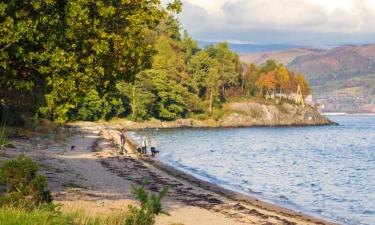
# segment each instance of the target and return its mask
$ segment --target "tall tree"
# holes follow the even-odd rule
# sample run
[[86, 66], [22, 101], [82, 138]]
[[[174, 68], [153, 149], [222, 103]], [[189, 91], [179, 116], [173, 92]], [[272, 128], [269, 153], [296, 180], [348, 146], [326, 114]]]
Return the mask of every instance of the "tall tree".
[[274, 71], [270, 71], [266, 73], [262, 73], [259, 78], [256, 84], [257, 85], [260, 90], [261, 88], [261, 92], [262, 96], [264, 94], [263, 90], [267, 91], [268, 94], [270, 90], [271, 92], [272, 90], [273, 94], [276, 87], [277, 82], [276, 78], [275, 73]]
[[[96, 1], [86, 0], [57, 1], [41, 0], [21, 1], [17, 0], [5, 0], [0, 5], [0, 21], [1, 25], [0, 50], [0, 86], [14, 90], [41, 90], [45, 95], [46, 105], [40, 110], [51, 119], [67, 120], [81, 108], [86, 95], [94, 88], [103, 102], [111, 102], [119, 96], [115, 86], [118, 81], [132, 81], [137, 73], [151, 66], [151, 59], [153, 52], [153, 46], [152, 39], [148, 38], [149, 31], [156, 28], [162, 19], [169, 15], [161, 8], [159, 0], [120, 1], [112, 0], [100, 0]], [[170, 9], [177, 12], [181, 11], [181, 1], [176, 1], [167, 6]]]
[[311, 92], [311, 90], [308, 83], [305, 79], [305, 78], [302, 74], [298, 74], [296, 77], [296, 81], [297, 85], [299, 85], [301, 89], [303, 95], [306, 96], [310, 94]]
[[238, 85], [240, 79], [241, 73], [241, 68], [239, 58], [229, 47], [227, 43], [219, 43], [213, 46], [208, 46], [205, 50], [210, 56], [218, 61], [220, 65], [220, 69], [221, 91], [221, 95], [223, 100], [225, 100], [225, 91], [228, 86]]
[[277, 72], [276, 77], [279, 85], [280, 97], [281, 99], [281, 97], [285, 88], [286, 90], [290, 84], [290, 74], [288, 70], [284, 65], [281, 65], [277, 68]]

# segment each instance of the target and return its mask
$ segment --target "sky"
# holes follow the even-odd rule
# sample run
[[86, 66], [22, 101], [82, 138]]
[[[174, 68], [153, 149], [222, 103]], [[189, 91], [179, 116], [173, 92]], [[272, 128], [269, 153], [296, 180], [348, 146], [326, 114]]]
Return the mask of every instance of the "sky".
[[[187, 29], [193, 38], [204, 41], [226, 41], [236, 43], [273, 44], [288, 44], [310, 46], [334, 46], [346, 44], [360, 44], [375, 43], [375, 0], [182, 0], [184, 5], [182, 13], [178, 16], [184, 29]], [[171, 0], [162, 0], [165, 3]]]

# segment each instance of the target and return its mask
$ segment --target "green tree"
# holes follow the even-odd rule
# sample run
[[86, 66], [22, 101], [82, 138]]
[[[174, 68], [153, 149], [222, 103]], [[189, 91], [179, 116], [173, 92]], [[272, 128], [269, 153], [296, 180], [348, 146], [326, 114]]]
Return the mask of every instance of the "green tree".
[[220, 68], [221, 70], [220, 64], [217, 60], [212, 58], [204, 51], [199, 51], [191, 60], [190, 67], [190, 71], [193, 75], [193, 77], [196, 82], [196, 84], [199, 89], [198, 93], [203, 97], [208, 100], [209, 104], [208, 109], [209, 114], [212, 115], [212, 106], [213, 102], [217, 97], [219, 88], [221, 84], [220, 75]]
[[225, 99], [225, 91], [227, 87], [238, 85], [240, 78], [241, 72], [241, 68], [239, 59], [238, 55], [233, 52], [229, 47], [227, 43], [219, 43], [214, 46], [208, 46], [205, 50], [210, 56], [218, 61], [220, 68], [220, 72], [219, 70], [220, 75], [221, 85], [221, 96], [224, 101]]
[[[84, 0], [60, 1], [38, 0], [24, 1], [16, 0], [14, 1], [3, 1], [0, 5], [0, 21], [1, 25], [0, 50], [0, 85], [10, 90], [29, 90], [35, 93], [35, 89], [42, 90], [42, 95], [46, 94], [45, 107], [41, 112], [51, 119], [56, 119], [63, 122], [73, 117], [90, 91], [95, 90], [102, 101], [112, 102], [118, 98], [116, 83], [120, 81], [132, 82], [136, 74], [145, 69], [150, 68], [152, 56], [154, 52], [150, 29], [154, 30], [168, 13], [160, 7], [160, 0], [118, 1], [112, 0], [108, 1], [100, 0], [96, 1]], [[181, 2], [177, 1], [168, 5], [169, 9], [178, 13], [181, 9]]]

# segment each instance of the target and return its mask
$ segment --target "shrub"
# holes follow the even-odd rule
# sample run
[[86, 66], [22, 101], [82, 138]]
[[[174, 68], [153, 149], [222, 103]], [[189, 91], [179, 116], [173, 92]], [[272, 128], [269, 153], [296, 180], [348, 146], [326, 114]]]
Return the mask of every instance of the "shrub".
[[47, 184], [46, 179], [44, 176], [37, 174], [38, 170], [38, 165], [29, 158], [21, 155], [16, 158], [5, 161], [0, 167], [0, 183], [5, 184], [6, 189], [4, 193], [0, 198], [0, 205], [13, 206], [17, 206], [31, 208], [39, 206], [44, 203], [48, 203], [52, 201], [51, 194], [47, 189]]
[[140, 201], [141, 205], [139, 206], [141, 207], [129, 206], [129, 214], [125, 222], [126, 225], [153, 225], [155, 222], [155, 216], [161, 214], [168, 214], [162, 210], [161, 200], [167, 193], [168, 189], [164, 188], [161, 192], [156, 195], [154, 194], [150, 194], [145, 188], [145, 184], [144, 184], [140, 186], [132, 186], [132, 192], [136, 199]]
[[110, 111], [109, 108], [108, 104], [104, 99], [100, 98], [99, 94], [96, 90], [92, 90], [87, 93], [87, 95], [82, 101], [80, 109], [78, 111], [78, 119], [86, 121], [94, 121], [99, 120], [102, 116], [106, 114]]
[[0, 103], [0, 110], [1, 108], [0, 117], [0, 149], [6, 145], [6, 141], [5, 124], [7, 117], [8, 112], [7, 108], [2, 100]]

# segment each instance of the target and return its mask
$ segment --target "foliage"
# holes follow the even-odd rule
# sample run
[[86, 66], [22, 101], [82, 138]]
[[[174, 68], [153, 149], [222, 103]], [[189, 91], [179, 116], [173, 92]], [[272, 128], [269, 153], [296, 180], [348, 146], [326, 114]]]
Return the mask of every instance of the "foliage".
[[261, 89], [261, 94], [265, 94], [263, 92], [263, 90], [270, 91], [274, 92], [274, 91], [276, 87], [277, 82], [276, 78], [275, 73], [274, 71], [270, 71], [266, 73], [262, 73], [259, 78], [257, 82], [256, 81], [256, 86]]
[[47, 225], [110, 225], [123, 225], [128, 215], [126, 212], [123, 212], [107, 216], [93, 216], [87, 215], [81, 211], [66, 213], [61, 212], [56, 209], [39, 208], [32, 210], [27, 210], [20, 208], [0, 208], [0, 225], [41, 225], [39, 224]]
[[164, 188], [161, 192], [156, 195], [154, 194], [150, 194], [145, 188], [144, 184], [140, 186], [132, 186], [132, 192], [136, 199], [140, 201], [140, 207], [129, 206], [129, 215], [125, 222], [126, 225], [135, 225], [133, 224], [142, 225], [151, 225], [155, 223], [155, 216], [161, 214], [168, 214], [163, 211], [161, 203], [162, 198], [167, 194], [168, 189]]
[[[154, 54], [152, 32], [168, 14], [161, 6], [160, 0], [117, 1], [113, 0], [107, 1], [103, 0], [93, 1], [85, 0], [59, 1], [39, 0], [23, 1], [5, 1], [0, 4], [0, 29], [1, 33], [0, 42], [0, 85], [7, 90], [19, 93], [26, 91], [42, 96], [36, 99], [36, 104], [42, 107], [40, 112], [45, 117], [62, 122], [81, 117], [96, 119], [98, 115], [93, 115], [87, 107], [88, 94], [92, 95], [96, 92], [101, 101], [110, 103], [118, 100], [118, 93], [115, 87], [118, 81], [132, 81], [137, 73], [150, 66], [153, 53]], [[181, 12], [181, 2], [177, 1], [169, 4], [167, 8], [174, 12]], [[101, 110], [93, 114], [99, 114], [103, 118], [109, 110]], [[81, 107], [85, 108], [79, 117], [74, 116], [79, 112]], [[9, 96], [5, 101], [9, 101], [13, 98]], [[110, 112], [117, 115], [119, 112]]]
[[218, 43], [199, 50], [198, 43], [191, 38], [186, 30], [180, 34], [181, 26], [175, 14], [181, 12], [183, 3], [179, 0], [172, 1], [163, 9], [159, 0], [119, 1], [107, 0], [92, 1], [86, 0], [59, 1], [39, 0], [23, 1], [4, 1], [0, 6], [0, 29], [3, 35], [0, 39], [0, 84], [2, 88], [0, 92], [12, 110], [49, 119], [59, 123], [64, 123], [71, 120], [96, 120], [114, 117], [127, 117], [134, 120], [145, 120], [153, 117], [163, 120], [172, 120], [205, 114], [210, 117], [214, 116], [215, 108], [220, 108], [224, 102], [240, 98], [265, 94], [270, 91], [286, 95], [295, 92], [299, 84], [305, 96], [310, 92], [309, 86], [301, 74], [297, 76], [283, 65], [279, 65], [270, 60], [261, 66], [241, 64], [238, 55], [233, 52], [226, 43]]
[[296, 74], [288, 69], [282, 64], [277, 65], [273, 60], [269, 60], [261, 67], [257, 69], [255, 65], [251, 64], [247, 66], [248, 71], [252, 71], [253, 74], [250, 74], [250, 72], [246, 72], [251, 75], [245, 75], [251, 77], [256, 78], [255, 87], [261, 90], [261, 94], [263, 95], [267, 93], [274, 93], [276, 92], [280, 94], [286, 95], [297, 92], [299, 85], [301, 89], [303, 96], [307, 96], [311, 91], [308, 83], [302, 74]]
[[0, 149], [6, 145], [6, 136], [5, 129], [6, 121], [8, 113], [7, 107], [2, 100], [0, 103], [0, 110], [1, 108], [0, 117]]
[[311, 88], [310, 88], [308, 83], [305, 79], [305, 78], [302, 74], [298, 74], [295, 79], [296, 79], [297, 85], [299, 85], [301, 88], [302, 93], [305, 97], [307, 95], [311, 92]]
[[38, 165], [29, 158], [22, 155], [19, 155], [17, 158], [8, 160], [3, 163], [0, 167], [0, 182], [5, 184], [6, 188], [5, 192], [0, 198], [0, 205], [19, 206], [31, 208], [41, 205], [41, 204], [51, 202], [52, 199], [50, 193], [47, 189], [47, 184], [46, 179], [44, 176], [37, 174], [38, 170]]
[[87, 94], [83, 99], [81, 104], [82, 104], [78, 111], [77, 115], [77, 119], [83, 120], [86, 121], [94, 121], [100, 119], [102, 115], [106, 115], [110, 110], [109, 106], [107, 102], [100, 98], [99, 93], [95, 90], [90, 90]]

